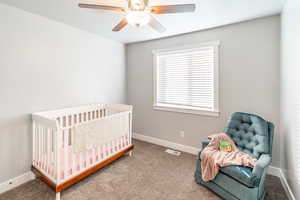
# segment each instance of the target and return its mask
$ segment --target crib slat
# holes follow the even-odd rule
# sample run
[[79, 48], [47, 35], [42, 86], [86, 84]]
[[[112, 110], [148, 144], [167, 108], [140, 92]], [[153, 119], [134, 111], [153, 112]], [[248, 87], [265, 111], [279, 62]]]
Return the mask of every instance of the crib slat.
[[[72, 156], [71, 162], [72, 174], [74, 174], [76, 170], [76, 162], [77, 158], [74, 154], [73, 149], [70, 151], [72, 152], [71, 156]], [[70, 128], [70, 148], [73, 147], [74, 143], [74, 132], [73, 128]]]
[[33, 132], [34, 136], [33, 141], [33, 146], [34, 152], [33, 152], [34, 154], [33, 159], [34, 157], [33, 164], [35, 166], [37, 166], [37, 162], [38, 156], [37, 157], [38, 150], [37, 146], [38, 144], [38, 140], [37, 131], [38, 133], [37, 129], [37, 125], [34, 121], [34, 126], [32, 127], [34, 127], [33, 131], [35, 132]]
[[103, 160], [104, 158], [104, 153], [103, 146], [105, 145], [101, 144], [103, 145], [99, 146], [100, 155], [99, 159], [100, 157], [99, 161]]
[[119, 146], [120, 150], [123, 150], [123, 143], [122, 145], [123, 141], [123, 137], [124, 136], [120, 137], [119, 143], [120, 141]]
[[63, 131], [64, 135], [63, 133], [64, 139], [63, 138], [64, 146], [63, 144], [64, 160], [64, 179], [66, 179], [68, 171], [68, 142], [69, 144], [68, 140], [69, 136], [68, 138], [69, 134], [67, 133], [69, 133], [69, 129]]
[[45, 154], [46, 150], [45, 152], [46, 146], [46, 129], [44, 126], [42, 129], [42, 164], [43, 162], [42, 167], [43, 168], [41, 169], [46, 170], [46, 152]]
[[67, 125], [67, 118], [68, 117], [64, 116], [62, 117], [63, 121], [62, 125], [63, 123], [63, 127], [66, 127]]
[[88, 161], [87, 163], [88, 158], [88, 154], [87, 151], [85, 151], [82, 153], [83, 163], [84, 163], [83, 168], [84, 169], [88, 167]]
[[40, 125], [39, 126], [39, 167], [42, 167], [42, 129]]
[[73, 122], [72, 124], [72, 115], [69, 115], [68, 118], [68, 126], [72, 126]]
[[40, 138], [39, 134], [40, 136], [39, 125], [36, 125], [36, 164], [38, 167], [39, 163], [39, 147], [40, 141], [39, 136]]
[[111, 149], [112, 147], [111, 142], [109, 142], [108, 145], [108, 153], [109, 151], [108, 155], [110, 158], [112, 151], [111, 153]]
[[106, 159], [108, 155], [107, 145], [106, 142], [103, 146], [103, 159]]
[[36, 159], [36, 132], [35, 125], [35, 121], [33, 121], [32, 124], [32, 135], [33, 133], [32, 138], [33, 150], [32, 155], [33, 163], [31, 164], [35, 165]]
[[111, 146], [110, 147], [111, 154], [115, 153], [114, 152], [114, 143], [113, 139], [110, 143]]
[[92, 148], [90, 152], [91, 153], [90, 157], [92, 158], [90, 160], [92, 165], [93, 164], [95, 163], [95, 157], [96, 153], [95, 152], [95, 148]]
[[47, 158], [47, 165], [46, 170], [50, 175], [50, 170], [51, 166], [50, 166], [51, 164], [51, 160], [50, 162], [51, 156], [50, 148], [51, 142], [51, 132], [50, 128], [47, 128], [47, 154], [46, 152]]
[[74, 114], [73, 117], [73, 123], [74, 125], [78, 123], [78, 114]]
[[44, 130], [44, 169], [47, 173], [48, 159], [47, 150], [48, 146], [47, 148], [48, 140], [48, 136], [47, 129], [49, 129], [45, 127]]
[[117, 138], [116, 141], [116, 148], [118, 152], [121, 150], [120, 147], [120, 138]]
[[61, 117], [57, 117], [57, 119], [56, 119], [59, 126], [60, 127], [61, 127], [61, 123], [62, 121]]
[[89, 158], [89, 151], [87, 151], [89, 150], [85, 151], [85, 159], [84, 157], [86, 165], [85, 166], [87, 169], [90, 165]]
[[53, 178], [56, 178], [54, 177], [55, 171], [55, 167], [54, 169], [55, 163], [55, 141], [56, 143], [55, 138], [55, 134], [56, 132], [53, 128], [51, 131], [51, 162], [52, 166], [51, 171], [52, 169], [51, 175], [52, 173]]
[[119, 138], [119, 152], [122, 148], [122, 138], [123, 137]]
[[73, 176], [76, 172], [77, 174], [78, 168], [78, 164], [79, 166], [78, 159], [78, 154], [75, 154], [73, 151], [72, 156], [73, 156], [72, 167], [72, 174]]
[[71, 141], [72, 137], [71, 132], [71, 128], [73, 125], [73, 115], [70, 115], [69, 118], [69, 123], [70, 121], [69, 126], [70, 127], [68, 131], [68, 138], [69, 136], [68, 140], [68, 142], [69, 140], [68, 145], [72, 145], [72, 139]]
[[37, 136], [36, 134], [37, 138], [37, 166], [39, 166], [40, 160], [40, 143], [41, 145], [40, 141], [41, 143], [40, 138], [40, 127], [38, 124], [37, 129]]
[[62, 133], [64, 133], [60, 130], [56, 132], [55, 137], [55, 160], [56, 160], [55, 165], [56, 173], [55, 171], [56, 175], [57, 183], [58, 185], [61, 181], [61, 175], [60, 171], [61, 169], [60, 165], [61, 159], [60, 153], [62, 138]]
[[114, 141], [115, 145], [114, 143], [115, 146], [114, 146], [116, 153], [118, 150], [118, 140], [116, 138]]
[[76, 174], [76, 161], [77, 159], [76, 154], [73, 153], [71, 154], [72, 158], [72, 168], [71, 166], [72, 170], [71, 174], [72, 176], [75, 172]]
[[97, 149], [98, 161], [102, 160], [101, 159], [101, 146], [98, 146]]
[[115, 140], [113, 140], [111, 142], [112, 146], [111, 149], [113, 155], [115, 152]]
[[99, 148], [99, 161], [103, 160], [103, 145], [100, 145]]
[[110, 143], [107, 143], [107, 157], [110, 157]]
[[54, 168], [54, 149], [55, 151], [54, 144], [54, 129], [51, 128], [50, 131], [50, 170], [49, 174], [53, 177], [51, 178], [54, 178], [55, 169]]
[[84, 159], [83, 155], [84, 157], [83, 152], [80, 152], [79, 155], [79, 160], [80, 170], [82, 171], [84, 168]]
[[106, 158], [110, 156], [109, 145], [109, 143], [106, 143]]
[[44, 154], [43, 152], [44, 158], [44, 170], [47, 172], [48, 159], [47, 150], [48, 134], [47, 131], [48, 128], [44, 127], [44, 134], [43, 132], [44, 140]]

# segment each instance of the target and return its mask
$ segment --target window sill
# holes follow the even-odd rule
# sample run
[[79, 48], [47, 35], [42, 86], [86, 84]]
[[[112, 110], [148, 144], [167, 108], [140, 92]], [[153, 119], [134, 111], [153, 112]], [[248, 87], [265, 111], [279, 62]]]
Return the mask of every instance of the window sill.
[[188, 114], [203, 115], [217, 117], [219, 117], [220, 112], [218, 111], [214, 111], [199, 109], [184, 107], [176, 106], [159, 105], [155, 104], [157, 105], [153, 105], [153, 109], [155, 110], [159, 110], [173, 112], [185, 113]]

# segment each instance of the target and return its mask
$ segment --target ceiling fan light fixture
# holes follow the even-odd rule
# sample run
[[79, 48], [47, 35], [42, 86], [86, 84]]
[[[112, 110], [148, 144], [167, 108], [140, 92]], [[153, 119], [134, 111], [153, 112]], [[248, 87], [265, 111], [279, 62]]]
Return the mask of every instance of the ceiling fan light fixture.
[[130, 0], [129, 5], [129, 7], [133, 10], [143, 10], [146, 6], [144, 0]]
[[127, 20], [129, 24], [135, 27], [138, 27], [143, 26], [149, 23], [150, 21], [150, 17], [149, 13], [148, 13], [144, 11], [129, 11], [126, 16], [126, 20]]

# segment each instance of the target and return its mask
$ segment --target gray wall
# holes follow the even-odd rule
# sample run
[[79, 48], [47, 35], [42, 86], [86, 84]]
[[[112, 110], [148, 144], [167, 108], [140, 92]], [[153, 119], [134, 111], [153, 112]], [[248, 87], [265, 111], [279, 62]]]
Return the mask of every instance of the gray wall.
[[0, 4], [1, 41], [0, 46], [0, 166], [0, 183], [29, 171], [31, 158], [31, 124], [30, 113], [43, 110], [96, 102], [120, 103], [125, 101], [125, 48], [122, 44], [76, 29], [18, 9]]
[[[279, 120], [279, 74], [280, 52], [280, 16], [273, 16], [209, 30], [191, 33], [163, 39], [131, 44], [126, 46], [127, 58], [127, 64], [128, 102], [134, 106], [133, 126], [135, 132], [145, 135], [154, 137], [190, 146], [199, 147], [201, 140], [206, 139], [208, 135], [222, 131], [231, 113], [238, 111], [253, 113], [257, 114], [275, 123], [276, 131], [274, 146], [274, 153], [273, 166], [279, 166], [279, 146], [278, 133], [277, 129]], [[177, 47], [183, 45], [195, 44], [207, 41], [213, 41], [218, 39], [221, 43], [220, 52], [220, 109], [221, 113], [220, 117], [211, 117], [199, 115], [185, 114], [153, 110], [153, 75], [152, 50], [166, 48]], [[181, 138], [179, 132], [185, 130], [185, 138]]]
[[299, 24], [300, 20], [300, 1], [296, 0], [287, 0], [282, 15], [282, 49], [281, 82], [281, 101], [280, 120], [281, 126], [280, 130], [281, 134], [281, 167], [297, 199], [300, 199], [300, 75], [300, 28]]

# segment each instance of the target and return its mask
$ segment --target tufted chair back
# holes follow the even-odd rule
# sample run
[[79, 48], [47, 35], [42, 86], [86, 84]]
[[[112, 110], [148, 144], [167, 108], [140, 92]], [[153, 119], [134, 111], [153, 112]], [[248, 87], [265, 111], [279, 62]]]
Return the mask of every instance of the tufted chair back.
[[256, 115], [245, 113], [237, 112], [232, 114], [230, 120], [229, 120], [225, 129], [225, 133], [231, 137], [234, 141], [238, 148], [242, 151], [257, 159], [259, 158], [261, 154], [272, 154], [272, 143], [273, 137], [274, 127], [272, 123], [266, 121], [260, 117]]

